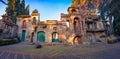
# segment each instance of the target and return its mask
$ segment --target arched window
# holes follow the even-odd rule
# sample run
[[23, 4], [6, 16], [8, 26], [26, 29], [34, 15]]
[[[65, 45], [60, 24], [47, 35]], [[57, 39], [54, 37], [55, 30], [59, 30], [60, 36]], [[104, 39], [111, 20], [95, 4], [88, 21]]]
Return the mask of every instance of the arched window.
[[97, 29], [97, 25], [98, 24], [94, 23], [94, 29]]
[[32, 32], [31, 35], [31, 42], [33, 42], [34, 32]]
[[78, 27], [79, 23], [79, 18], [77, 17], [75, 18], [74, 19], [74, 30], [76, 31]]
[[37, 19], [36, 21], [36, 17], [34, 17], [33, 20], [33, 24], [36, 25]]
[[26, 20], [25, 19], [23, 22], [23, 26], [21, 27], [26, 28], [27, 26]]

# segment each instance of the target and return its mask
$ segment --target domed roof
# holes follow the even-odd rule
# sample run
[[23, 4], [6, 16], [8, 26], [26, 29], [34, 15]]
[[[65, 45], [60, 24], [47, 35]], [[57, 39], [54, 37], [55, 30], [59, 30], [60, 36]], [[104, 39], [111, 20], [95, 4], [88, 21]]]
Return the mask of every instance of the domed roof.
[[38, 13], [38, 10], [36, 9], [34, 9], [32, 13]]

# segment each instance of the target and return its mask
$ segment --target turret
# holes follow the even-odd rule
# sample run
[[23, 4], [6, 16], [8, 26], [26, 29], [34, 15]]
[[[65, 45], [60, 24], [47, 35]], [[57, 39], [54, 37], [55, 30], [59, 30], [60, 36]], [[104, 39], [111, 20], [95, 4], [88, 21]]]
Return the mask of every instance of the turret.
[[37, 25], [37, 24], [40, 20], [40, 16], [39, 18], [40, 14], [39, 14], [37, 9], [33, 10], [33, 11], [31, 15], [33, 25]]

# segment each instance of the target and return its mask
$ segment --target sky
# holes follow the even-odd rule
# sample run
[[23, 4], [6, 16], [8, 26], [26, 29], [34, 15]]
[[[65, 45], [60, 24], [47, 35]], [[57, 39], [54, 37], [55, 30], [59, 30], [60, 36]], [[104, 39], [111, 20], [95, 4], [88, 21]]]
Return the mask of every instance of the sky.
[[[39, 11], [40, 15], [40, 19], [41, 21], [50, 20], [60, 20], [60, 14], [63, 13], [67, 13], [68, 6], [69, 8], [71, 6], [72, 0], [25, 0], [26, 5], [30, 4], [28, 5], [30, 5], [30, 13], [35, 9], [37, 9]], [[4, 14], [5, 14], [5, 9], [7, 6], [0, 2], [0, 16]], [[7, 2], [7, 0], [3, 0], [6, 2]], [[1, 20], [1, 16], [0, 18]]]

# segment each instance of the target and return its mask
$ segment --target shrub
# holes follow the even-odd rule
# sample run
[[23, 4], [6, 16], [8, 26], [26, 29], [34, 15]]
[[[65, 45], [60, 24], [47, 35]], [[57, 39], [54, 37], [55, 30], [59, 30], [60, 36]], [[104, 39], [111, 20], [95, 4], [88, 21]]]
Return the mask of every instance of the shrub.
[[120, 37], [118, 37], [116, 38], [117, 42], [120, 42]]
[[37, 45], [36, 43], [35, 48], [42, 48], [42, 45], [38, 44]]
[[101, 35], [100, 38], [105, 38], [107, 36], [105, 35]]
[[103, 42], [101, 40], [97, 39], [95, 40], [98, 42]]
[[21, 41], [17, 39], [3, 39], [1, 40], [0, 41], [0, 46], [5, 45], [13, 44], [18, 43]]
[[107, 43], [109, 44], [113, 44], [117, 42], [116, 40], [108, 40]]
[[69, 44], [65, 43], [64, 46], [69, 46]]
[[0, 29], [0, 33], [3, 33], [3, 29]]
[[43, 29], [47, 28], [47, 26], [45, 25], [43, 25]]

